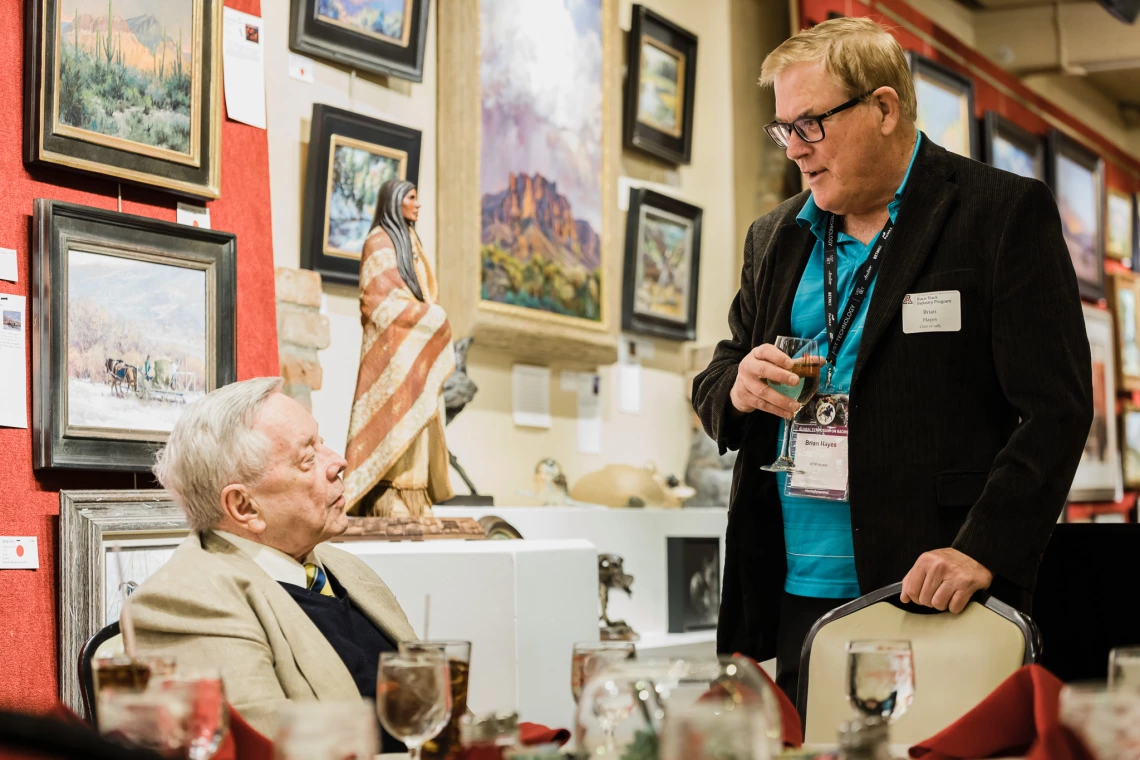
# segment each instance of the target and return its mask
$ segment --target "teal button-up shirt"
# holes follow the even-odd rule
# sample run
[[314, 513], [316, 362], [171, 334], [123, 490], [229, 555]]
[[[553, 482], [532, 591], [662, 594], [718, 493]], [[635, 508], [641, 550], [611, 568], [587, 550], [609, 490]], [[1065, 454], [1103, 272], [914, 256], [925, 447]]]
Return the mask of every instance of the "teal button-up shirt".
[[[778, 475], [787, 557], [785, 592], [799, 596], [822, 598], [853, 598], [860, 595], [855, 563], [849, 503], [791, 496], [785, 494], [787, 474]], [[791, 336], [816, 339], [821, 354], [828, 354], [823, 278], [824, 242], [826, 235], [827, 213], [817, 207], [810, 196], [796, 219], [801, 226], [809, 226], [816, 239], [812, 252], [797, 289], [791, 312]], [[840, 231], [837, 238], [838, 278], [837, 289], [839, 314], [846, 307], [857, 271], [865, 263], [879, 235], [866, 244]], [[838, 353], [832, 384], [843, 392], [849, 391], [868, 307], [872, 299], [875, 283], [873, 281]], [[908, 169], [888, 208], [890, 219], [895, 221], [922, 137], [920, 133], [916, 141]], [[901, 255], [896, 251], [887, 251], [888, 256]]]

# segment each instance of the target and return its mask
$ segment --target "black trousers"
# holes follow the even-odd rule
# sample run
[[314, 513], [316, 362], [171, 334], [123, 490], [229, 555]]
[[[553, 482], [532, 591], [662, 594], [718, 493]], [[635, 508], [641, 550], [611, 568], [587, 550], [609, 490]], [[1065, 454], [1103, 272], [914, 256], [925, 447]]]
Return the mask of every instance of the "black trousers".
[[851, 600], [850, 598], [816, 598], [797, 596], [784, 592], [780, 607], [780, 620], [777, 638], [777, 684], [794, 704], [797, 704], [800, 658], [804, 642], [811, 628], [820, 617]]

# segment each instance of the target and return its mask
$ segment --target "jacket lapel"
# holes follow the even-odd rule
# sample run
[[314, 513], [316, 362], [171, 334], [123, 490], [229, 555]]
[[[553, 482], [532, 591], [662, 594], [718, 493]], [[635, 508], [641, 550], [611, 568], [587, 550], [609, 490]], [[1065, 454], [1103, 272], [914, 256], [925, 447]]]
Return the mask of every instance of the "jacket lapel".
[[308, 616], [281, 585], [273, 579], [246, 554], [229, 542], [207, 531], [203, 538], [203, 548], [213, 553], [222, 554], [252, 586], [263, 594], [277, 619], [279, 627], [288, 644], [297, 666], [308, 682], [319, 701], [356, 701], [361, 697], [354, 681], [340, 657]]
[[348, 593], [355, 606], [393, 642], [397, 644], [401, 641], [413, 641], [418, 639], [392, 592], [371, 572], [367, 575], [357, 572], [356, 562], [341, 551], [328, 550], [323, 546], [318, 546], [316, 551], [321, 561]]
[[957, 187], [951, 179], [953, 168], [944, 149], [932, 142], [924, 135], [912, 173], [907, 183], [897, 221], [869, 304], [852, 379], [853, 386], [876, 343], [901, 308], [902, 299], [918, 274], [942, 229], [943, 222], [957, 193]]
[[809, 226], [802, 226], [794, 220], [779, 229], [776, 238], [776, 248], [772, 257], [771, 287], [765, 321], [766, 329], [762, 343], [774, 343], [777, 336], [790, 334], [790, 316], [796, 292], [814, 245], [815, 239]]

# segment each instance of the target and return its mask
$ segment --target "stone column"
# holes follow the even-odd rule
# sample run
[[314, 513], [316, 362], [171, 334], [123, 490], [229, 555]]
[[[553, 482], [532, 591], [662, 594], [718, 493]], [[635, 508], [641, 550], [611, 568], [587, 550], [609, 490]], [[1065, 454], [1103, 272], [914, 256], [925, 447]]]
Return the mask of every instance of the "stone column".
[[326, 315], [320, 313], [322, 289], [320, 276], [316, 271], [279, 267], [275, 271], [280, 372], [284, 380], [283, 392], [311, 411], [311, 391], [321, 389], [322, 371], [317, 352], [330, 345], [329, 321]]

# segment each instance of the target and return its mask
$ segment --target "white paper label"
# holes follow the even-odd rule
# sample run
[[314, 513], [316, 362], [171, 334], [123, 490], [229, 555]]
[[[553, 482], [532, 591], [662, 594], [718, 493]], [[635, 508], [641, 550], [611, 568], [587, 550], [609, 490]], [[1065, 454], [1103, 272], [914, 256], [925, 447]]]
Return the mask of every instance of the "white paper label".
[[288, 75], [293, 78], [310, 84], [314, 83], [315, 62], [310, 58], [294, 53], [290, 52], [288, 56]]
[[0, 279], [6, 280], [12, 282], [18, 282], [17, 254], [14, 249], [0, 248]]
[[26, 301], [25, 296], [0, 295], [0, 427], [27, 428], [27, 369], [26, 336], [27, 324]]
[[38, 539], [34, 536], [28, 537], [0, 537], [0, 569], [39, 569], [38, 548]]
[[551, 369], [544, 367], [517, 364], [512, 366], [512, 403], [514, 424], [521, 427], [552, 428], [552, 421], [550, 406]]
[[190, 226], [210, 229], [210, 213], [208, 207], [178, 202], [177, 207], [177, 215], [176, 219], [178, 223]]
[[907, 334], [934, 332], [956, 332], [961, 330], [961, 307], [959, 290], [909, 294], [904, 297], [902, 306], [903, 332]]

